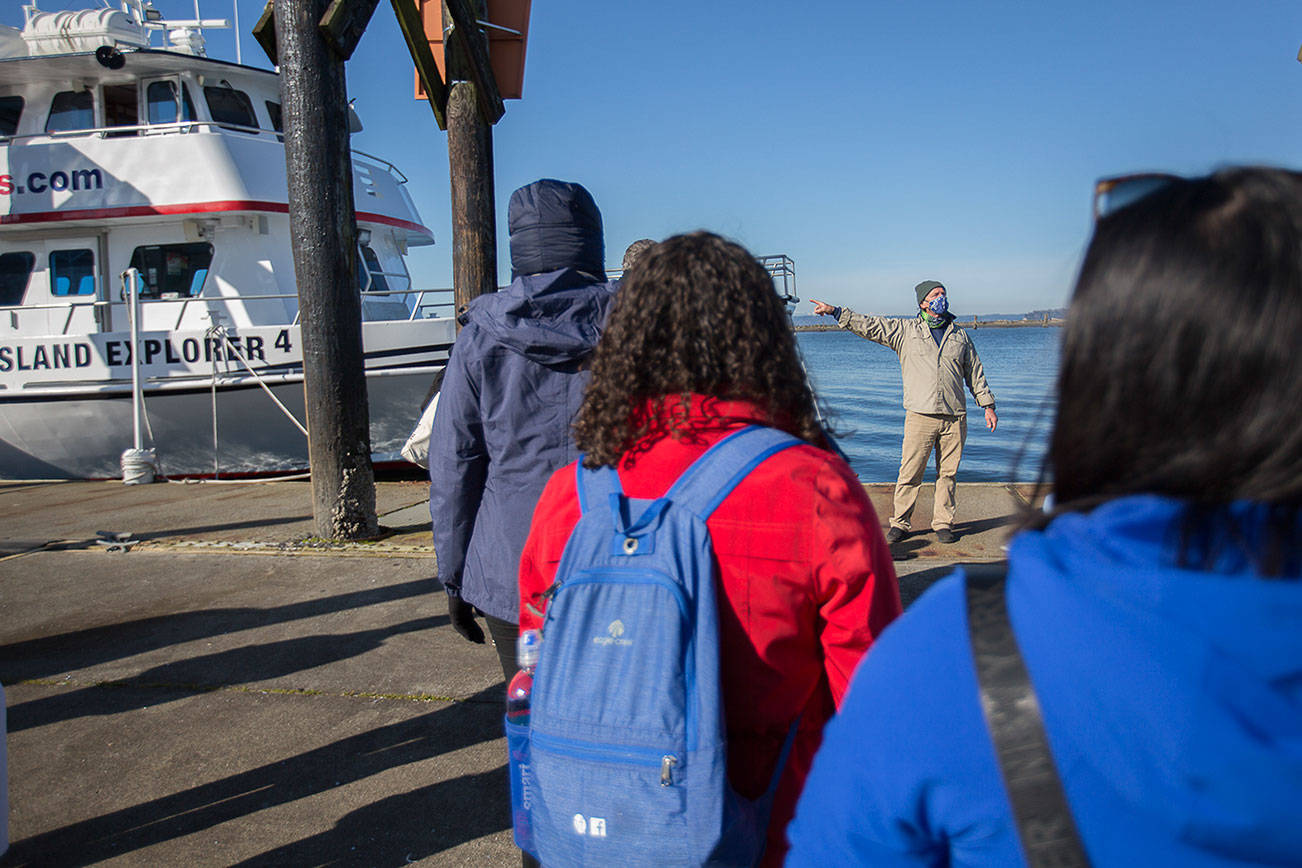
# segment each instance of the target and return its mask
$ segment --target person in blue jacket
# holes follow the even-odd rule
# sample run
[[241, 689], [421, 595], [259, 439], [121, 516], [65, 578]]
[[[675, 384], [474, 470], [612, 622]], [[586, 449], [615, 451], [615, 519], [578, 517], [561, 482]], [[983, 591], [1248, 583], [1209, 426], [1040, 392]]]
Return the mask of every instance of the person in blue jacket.
[[613, 294], [604, 271], [604, 235], [600, 211], [588, 191], [579, 184], [543, 179], [516, 190], [509, 199], [508, 218], [513, 281], [507, 289], [473, 299], [460, 316], [462, 326], [447, 364], [429, 442], [430, 508], [439, 580], [445, 589], [452, 626], [470, 642], [484, 643], [484, 633], [475, 619], [476, 610], [485, 616], [506, 679], [514, 673], [518, 609], [518, 569], [534, 506], [551, 472], [577, 458], [569, 430], [587, 384], [585, 365], [599, 338]]
[[[1040, 704], [1049, 747], [1088, 860], [1095, 866], [1302, 865], [1302, 355], [1302, 174], [1271, 169], [1228, 169], [1204, 178], [1137, 177], [1100, 183], [1100, 215], [1077, 282], [1063, 337], [1056, 417], [1049, 455], [1057, 507], [1010, 541], [1006, 596], [1012, 627]], [[1026, 864], [978, 697], [960, 572], [934, 586], [885, 633], [860, 665], [839, 715], [830, 723], [791, 826], [789, 866], [902, 865], [1016, 866]]]

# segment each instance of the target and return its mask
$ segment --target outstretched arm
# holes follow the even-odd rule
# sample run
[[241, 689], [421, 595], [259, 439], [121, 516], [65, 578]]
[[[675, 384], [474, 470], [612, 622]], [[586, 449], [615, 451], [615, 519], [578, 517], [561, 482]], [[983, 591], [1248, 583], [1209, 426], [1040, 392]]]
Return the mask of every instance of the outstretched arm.
[[814, 313], [820, 315], [829, 315], [837, 319], [838, 326], [866, 339], [879, 343], [899, 352], [903, 341], [903, 331], [900, 320], [876, 316], [858, 314], [847, 308], [839, 306], [833, 306], [819, 300], [811, 299], [815, 306]]

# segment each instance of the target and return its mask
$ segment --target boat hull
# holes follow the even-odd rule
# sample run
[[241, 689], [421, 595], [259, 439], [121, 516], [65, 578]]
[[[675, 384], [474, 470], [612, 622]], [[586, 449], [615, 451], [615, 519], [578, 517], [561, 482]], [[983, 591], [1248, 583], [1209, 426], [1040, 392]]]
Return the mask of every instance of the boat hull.
[[[218, 385], [215, 390], [217, 444], [214, 450], [213, 429], [214, 389], [210, 386], [146, 389], [144, 401], [150, 436], [144, 436], [144, 445], [156, 448], [159, 474], [171, 476], [277, 473], [308, 468], [308, 440], [255, 381], [249, 381]], [[0, 417], [0, 479], [88, 479], [121, 477], [121, 452], [134, 446], [133, 407], [130, 392], [123, 393], [6, 398]], [[367, 372], [372, 457], [376, 462], [401, 460], [400, 450], [419, 418], [420, 406], [439, 365]], [[305, 418], [302, 374], [282, 376], [266, 386], [300, 422]]]

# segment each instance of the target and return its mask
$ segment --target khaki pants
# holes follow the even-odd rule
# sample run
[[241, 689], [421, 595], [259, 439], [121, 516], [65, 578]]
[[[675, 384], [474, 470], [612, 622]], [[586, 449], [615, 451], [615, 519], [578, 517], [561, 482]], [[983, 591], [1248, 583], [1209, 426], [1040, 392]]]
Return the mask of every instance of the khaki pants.
[[891, 526], [910, 531], [910, 520], [928, 459], [934, 445], [936, 453], [937, 473], [932, 524], [933, 530], [952, 528], [956, 509], [955, 496], [956, 476], [966, 436], [966, 415], [929, 415], [906, 411], [901, 464], [894, 497], [894, 513], [890, 521]]

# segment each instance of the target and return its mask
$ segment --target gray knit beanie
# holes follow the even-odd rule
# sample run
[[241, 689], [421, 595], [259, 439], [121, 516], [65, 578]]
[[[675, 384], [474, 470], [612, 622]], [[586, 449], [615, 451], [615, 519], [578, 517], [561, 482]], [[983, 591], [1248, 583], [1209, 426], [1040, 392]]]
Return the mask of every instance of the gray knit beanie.
[[631, 269], [636, 261], [652, 247], [655, 246], [655, 240], [644, 238], [632, 242], [626, 249], [623, 256], [621, 268], [625, 271]]
[[940, 282], [932, 280], [928, 280], [920, 283], [915, 287], [915, 291], [918, 304], [921, 305], [929, 293], [936, 288], [944, 288]]

